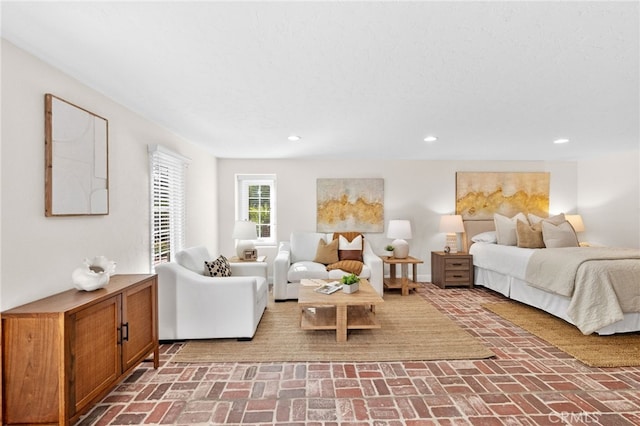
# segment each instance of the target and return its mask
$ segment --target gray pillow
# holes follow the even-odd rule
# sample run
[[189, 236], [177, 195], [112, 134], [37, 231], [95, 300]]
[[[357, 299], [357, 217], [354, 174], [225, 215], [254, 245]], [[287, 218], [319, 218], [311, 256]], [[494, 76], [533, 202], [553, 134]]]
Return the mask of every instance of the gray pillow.
[[543, 220], [542, 222], [542, 231], [544, 244], [548, 248], [575, 247], [579, 247], [577, 236], [573, 228], [570, 223], [566, 221], [558, 225], [555, 225], [549, 221]]

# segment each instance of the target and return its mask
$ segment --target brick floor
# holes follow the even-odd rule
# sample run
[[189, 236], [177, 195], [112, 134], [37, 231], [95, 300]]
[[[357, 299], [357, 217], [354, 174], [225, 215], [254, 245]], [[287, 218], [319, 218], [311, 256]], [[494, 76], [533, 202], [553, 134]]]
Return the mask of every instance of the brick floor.
[[497, 356], [486, 360], [410, 362], [320, 363], [236, 363], [184, 364], [170, 362], [182, 343], [162, 344], [160, 369], [154, 370], [145, 362], [79, 421], [78, 425], [114, 425], [147, 424], [182, 425], [280, 424], [285, 425], [474, 425], [598, 425], [609, 426], [640, 425], [640, 368], [594, 368], [588, 367], [540, 339], [481, 308], [483, 303], [503, 300], [502, 296], [485, 289], [442, 289], [426, 283], [418, 293], [491, 348]]

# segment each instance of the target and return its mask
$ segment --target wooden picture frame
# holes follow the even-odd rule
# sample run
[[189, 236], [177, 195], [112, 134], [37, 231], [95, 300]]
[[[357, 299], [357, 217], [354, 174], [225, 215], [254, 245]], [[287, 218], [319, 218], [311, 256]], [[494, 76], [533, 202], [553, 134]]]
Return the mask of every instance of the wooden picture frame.
[[255, 249], [248, 249], [243, 251], [243, 259], [241, 260], [248, 261], [255, 261], [257, 258], [257, 250]]
[[108, 141], [108, 120], [51, 94], [45, 94], [45, 216], [107, 215], [109, 211]]

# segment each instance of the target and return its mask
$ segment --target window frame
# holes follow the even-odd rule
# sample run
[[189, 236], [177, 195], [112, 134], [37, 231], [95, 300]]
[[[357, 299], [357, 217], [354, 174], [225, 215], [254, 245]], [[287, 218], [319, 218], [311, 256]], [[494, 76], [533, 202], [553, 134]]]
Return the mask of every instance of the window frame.
[[269, 213], [270, 221], [270, 237], [266, 238], [259, 238], [253, 241], [256, 246], [273, 246], [277, 245], [277, 213], [276, 196], [277, 180], [275, 174], [236, 174], [235, 183], [235, 194], [236, 198], [235, 209], [235, 220], [249, 220], [248, 188], [252, 185], [266, 185], [270, 186], [270, 209]]

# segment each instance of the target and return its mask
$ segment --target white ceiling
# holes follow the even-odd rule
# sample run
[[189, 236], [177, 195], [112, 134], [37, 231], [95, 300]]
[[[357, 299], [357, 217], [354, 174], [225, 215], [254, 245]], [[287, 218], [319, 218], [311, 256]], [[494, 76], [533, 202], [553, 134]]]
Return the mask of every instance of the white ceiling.
[[[2, 37], [57, 67], [105, 95], [191, 141], [207, 146], [220, 158], [484, 159], [491, 160], [568, 160], [596, 157], [604, 152], [637, 149], [639, 142], [639, 2], [201, 2], [2, 2]], [[555, 145], [551, 142], [558, 137], [570, 138], [569, 144]], [[439, 140], [428, 144], [422, 140], [428, 134], [438, 135]], [[303, 138], [295, 143], [286, 138], [293, 133]]]

